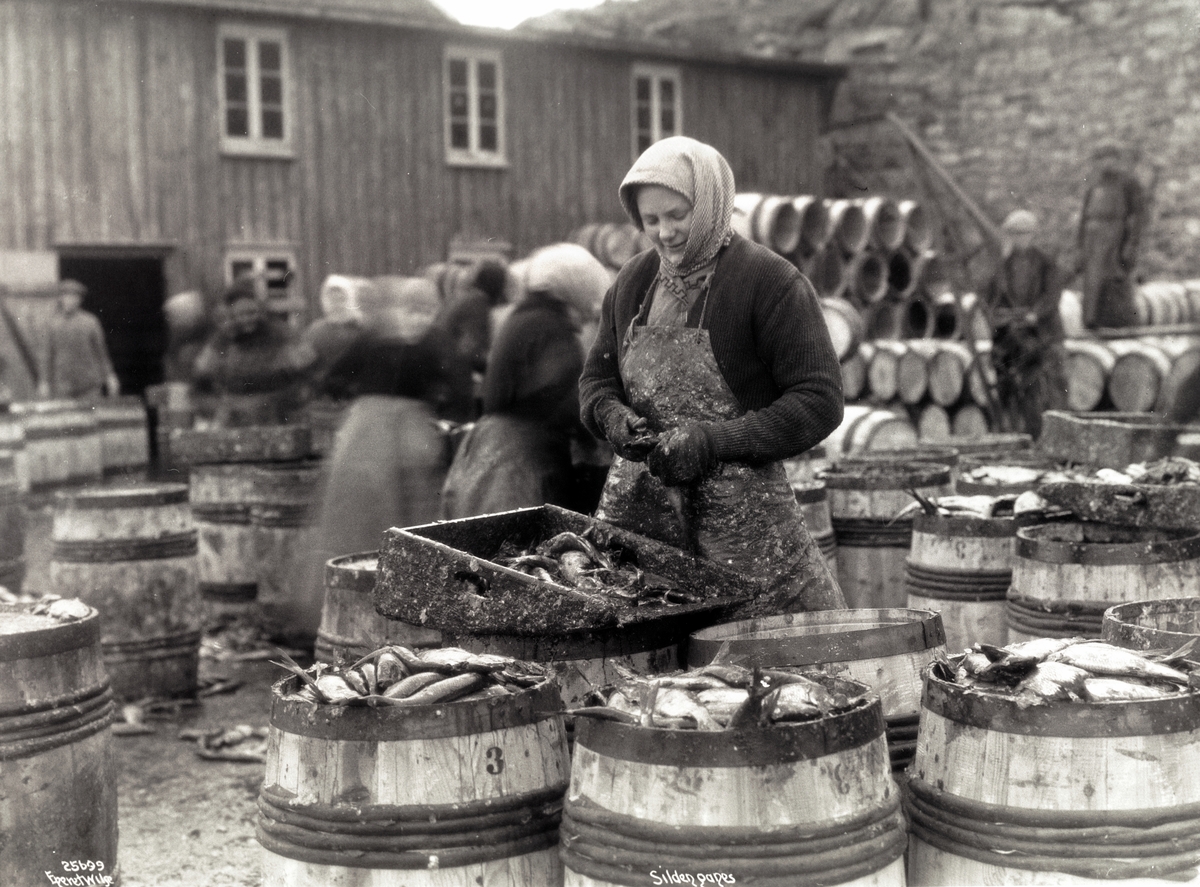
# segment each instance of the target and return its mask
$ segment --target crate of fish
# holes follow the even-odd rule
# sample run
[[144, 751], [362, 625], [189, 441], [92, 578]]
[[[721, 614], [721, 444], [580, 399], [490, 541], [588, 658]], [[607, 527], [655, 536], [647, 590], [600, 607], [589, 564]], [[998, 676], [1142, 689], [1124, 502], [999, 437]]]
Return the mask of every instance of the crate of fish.
[[476, 636], [559, 637], [576, 632], [606, 629], [650, 629], [670, 622], [685, 639], [687, 631], [716, 621], [754, 598], [762, 586], [738, 572], [588, 516], [550, 505], [386, 531], [374, 594], [375, 608], [387, 617], [439, 630], [451, 637]]
[[911, 834], [908, 881], [913, 884], [1025, 884], [1174, 881], [1194, 882], [1200, 858], [1200, 745], [1194, 740], [1200, 727], [1199, 666], [1190, 659], [1192, 643], [1168, 653], [1153, 655], [1081, 638], [1038, 638], [1001, 647], [978, 644], [958, 656], [933, 662], [926, 673], [917, 750], [903, 787]]

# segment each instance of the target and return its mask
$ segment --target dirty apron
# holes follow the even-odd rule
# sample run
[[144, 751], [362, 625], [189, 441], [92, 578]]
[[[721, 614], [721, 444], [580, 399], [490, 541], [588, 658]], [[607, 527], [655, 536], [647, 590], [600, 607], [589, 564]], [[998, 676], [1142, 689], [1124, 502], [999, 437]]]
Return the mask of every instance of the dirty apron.
[[[682, 493], [678, 511], [668, 498], [667, 488], [640, 463], [615, 458], [595, 517], [712, 560], [752, 578], [765, 587], [756, 600], [738, 611], [737, 618], [844, 607], [844, 598], [818, 547], [809, 534], [780, 461], [757, 465], [727, 461], [696, 483], [675, 489]], [[745, 412], [719, 370], [707, 329], [643, 324], [651, 298], [647, 298], [627, 332], [619, 366], [629, 406], [646, 419], [651, 431], [660, 434], [685, 425], [736, 419]]]
[[459, 446], [442, 490], [440, 516], [444, 519], [461, 518], [547, 504], [565, 505], [568, 500], [571, 475], [571, 452], [568, 434], [548, 427], [546, 423], [497, 413], [484, 415], [476, 421]]

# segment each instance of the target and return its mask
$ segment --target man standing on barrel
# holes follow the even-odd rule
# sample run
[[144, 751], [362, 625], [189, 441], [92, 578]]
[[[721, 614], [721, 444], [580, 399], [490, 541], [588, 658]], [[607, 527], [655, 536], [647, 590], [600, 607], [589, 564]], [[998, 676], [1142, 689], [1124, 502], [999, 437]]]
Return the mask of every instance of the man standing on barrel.
[[1082, 276], [1083, 321], [1086, 328], [1131, 326], [1137, 323], [1134, 295], [1134, 271], [1141, 234], [1145, 221], [1147, 201], [1144, 188], [1128, 169], [1122, 148], [1114, 142], [1104, 142], [1092, 154], [1094, 173], [1084, 199], [1078, 235], [1079, 256], [1077, 270]]

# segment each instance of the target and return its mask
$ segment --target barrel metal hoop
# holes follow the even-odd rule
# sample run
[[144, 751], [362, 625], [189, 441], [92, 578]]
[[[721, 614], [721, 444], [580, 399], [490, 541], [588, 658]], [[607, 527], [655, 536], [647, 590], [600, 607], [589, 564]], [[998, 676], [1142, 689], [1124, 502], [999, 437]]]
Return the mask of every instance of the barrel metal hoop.
[[256, 836], [260, 844], [268, 851], [284, 857], [314, 864], [364, 869], [419, 870], [456, 868], [521, 856], [554, 847], [558, 842], [558, 828], [541, 829], [532, 834], [481, 846], [436, 848], [433, 852], [409, 851], [366, 850], [349, 847], [310, 847], [298, 842], [307, 838], [297, 830], [272, 824], [260, 815], [256, 824]]
[[943, 538], [1011, 538], [1017, 532], [1017, 522], [1014, 517], [994, 518], [986, 518], [962, 515], [928, 514], [922, 511], [914, 515], [912, 522], [914, 531]]
[[87, 695], [70, 702], [58, 700], [53, 704], [34, 711], [24, 712], [0, 719], [0, 743], [35, 738], [59, 732], [62, 725], [81, 720], [109, 704], [114, 698], [108, 683], [98, 687], [93, 687]]
[[250, 505], [246, 503], [207, 503], [193, 502], [191, 507], [194, 518], [198, 523], [221, 524], [231, 524], [250, 525]]
[[1098, 637], [1102, 629], [1103, 615], [1111, 603], [1073, 600], [1050, 601], [1014, 594], [1010, 589], [1006, 605], [1006, 618], [1009, 625], [1019, 631], [1029, 630], [1035, 635], [1045, 631], [1066, 632], [1060, 636], [1076, 636]]
[[198, 551], [198, 534], [195, 529], [151, 539], [67, 540], [55, 540], [53, 544], [52, 559], [59, 562], [78, 563], [111, 563], [129, 561], [160, 560], [195, 556]]
[[129, 656], [136, 658], [144, 657], [157, 651], [198, 650], [201, 637], [201, 630], [189, 629], [141, 639], [116, 640], [102, 639], [102, 648], [105, 658]]
[[1017, 557], [1039, 563], [1105, 566], [1167, 564], [1200, 559], [1200, 533], [1194, 533], [1180, 538], [1162, 541], [1098, 542], [1076, 542], [1038, 538], [1038, 533], [1050, 531], [1055, 525], [1045, 524], [1038, 527], [1022, 528], [1016, 533], [1015, 552]]
[[838, 546], [853, 547], [885, 547], [910, 548], [913, 529], [911, 520], [892, 520], [876, 518], [843, 518], [833, 517], [831, 521]]
[[1059, 810], [1040, 811], [992, 804], [948, 794], [913, 776], [900, 782], [913, 835], [946, 852], [1000, 867], [1065, 873], [1081, 877], [1109, 880], [1194, 874], [1200, 860], [1200, 804], [1130, 810], [1073, 811]]
[[[907, 838], [898, 802], [882, 809], [886, 816], [878, 818], [879, 810], [871, 811], [865, 824], [856, 821], [828, 829], [828, 834], [806, 841], [802, 835], [796, 841], [777, 846], [778, 830], [765, 830], [658, 826], [653, 837], [647, 839], [647, 829], [656, 825], [642, 820], [624, 822], [588, 821], [575, 804], [564, 811], [560, 856], [567, 868], [608, 883], [638, 885], [653, 883], [648, 872], [661, 868], [691, 871], [701, 869], [726, 872], [740, 879], [764, 885], [819, 885], [844, 883], [884, 869], [902, 857]], [[736, 843], [729, 839], [734, 833], [748, 840]], [[631, 824], [648, 828], [629, 829]]]
[[1011, 571], [979, 571], [933, 570], [921, 567], [909, 561], [905, 565], [907, 589], [910, 595], [937, 600], [978, 603], [1004, 601], [1011, 583]]
[[88, 712], [63, 729], [63, 725], [50, 735], [43, 735], [11, 741], [0, 740], [0, 761], [30, 757], [82, 741], [108, 728], [115, 716], [115, 706], [110, 697], [105, 704]]
[[199, 582], [198, 589], [202, 597], [225, 603], [251, 603], [256, 600], [258, 591], [257, 583], [237, 583]]
[[255, 527], [288, 529], [306, 527], [311, 521], [312, 508], [309, 504], [287, 503], [270, 505], [258, 504], [252, 505], [250, 511], [250, 523]]
[[61, 491], [55, 496], [60, 508], [67, 504], [72, 509], [84, 510], [150, 508], [188, 503], [188, 486], [184, 484], [163, 483], [144, 487], [132, 487], [75, 491]]

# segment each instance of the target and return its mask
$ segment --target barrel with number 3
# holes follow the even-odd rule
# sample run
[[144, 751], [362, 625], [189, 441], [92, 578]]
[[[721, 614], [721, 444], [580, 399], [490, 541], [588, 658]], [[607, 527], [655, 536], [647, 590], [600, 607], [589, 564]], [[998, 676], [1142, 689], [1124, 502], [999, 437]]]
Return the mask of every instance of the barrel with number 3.
[[274, 685], [266, 775], [259, 797], [258, 840], [265, 850], [262, 887], [442, 887], [519, 887], [562, 884], [562, 870], [557, 851], [559, 823], [570, 767], [559, 692], [552, 682], [486, 699], [404, 707], [356, 707], [319, 704], [296, 698], [297, 677]]

